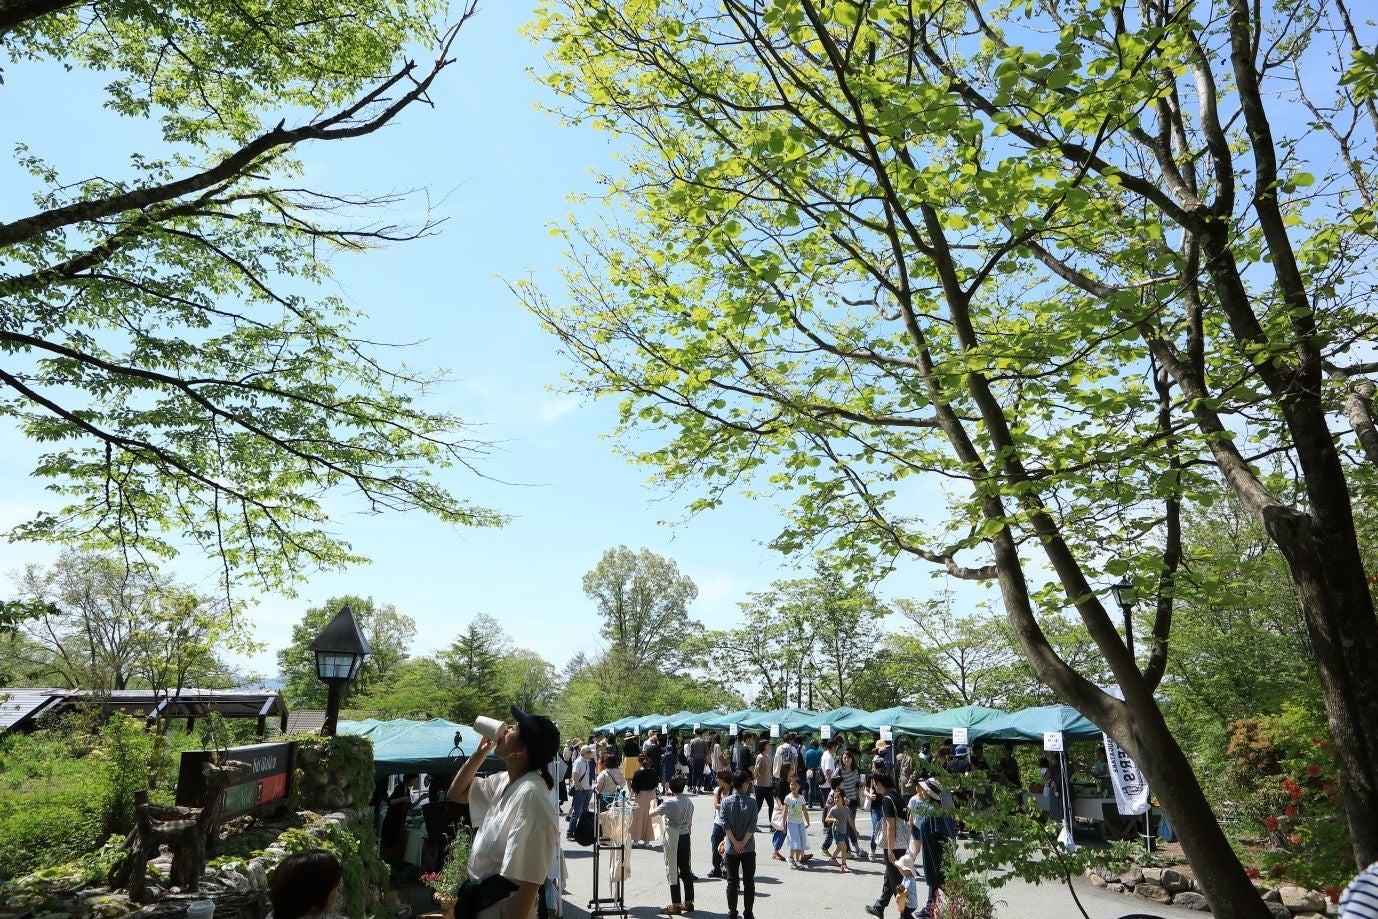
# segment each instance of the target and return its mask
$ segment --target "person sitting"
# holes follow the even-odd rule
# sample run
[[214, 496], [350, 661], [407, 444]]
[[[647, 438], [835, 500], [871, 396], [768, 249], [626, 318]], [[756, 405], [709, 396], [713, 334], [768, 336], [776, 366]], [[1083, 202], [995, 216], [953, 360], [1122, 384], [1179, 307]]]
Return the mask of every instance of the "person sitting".
[[269, 892], [272, 905], [271, 919], [303, 919], [332, 916], [335, 912], [343, 877], [341, 865], [333, 854], [320, 849], [309, 849], [289, 855], [278, 864], [269, 877]]

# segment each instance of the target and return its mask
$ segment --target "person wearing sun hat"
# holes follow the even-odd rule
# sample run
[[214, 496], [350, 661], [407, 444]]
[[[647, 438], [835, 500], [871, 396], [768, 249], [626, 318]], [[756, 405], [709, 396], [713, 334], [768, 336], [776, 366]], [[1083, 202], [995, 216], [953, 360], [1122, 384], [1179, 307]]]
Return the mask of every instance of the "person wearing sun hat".
[[[453, 779], [449, 794], [450, 800], [469, 804], [477, 832], [473, 839], [467, 879], [460, 890], [454, 910], [454, 919], [527, 919], [533, 914], [539, 892], [549, 873], [552, 852], [558, 841], [558, 812], [550, 794], [555, 782], [548, 769], [560, 745], [559, 730], [549, 718], [511, 707], [512, 723], [499, 730], [495, 739], [484, 738]], [[490, 751], [495, 751], [508, 768], [503, 772], [480, 779], [474, 777]]]
[[915, 915], [919, 917], [931, 917], [936, 915], [938, 894], [945, 884], [944, 858], [955, 834], [951, 816], [946, 811], [947, 796], [943, 787], [936, 779], [927, 778], [917, 781], [918, 798], [922, 799], [923, 806], [914, 808], [917, 813], [915, 824], [924, 877], [928, 890], [927, 900], [923, 908]]

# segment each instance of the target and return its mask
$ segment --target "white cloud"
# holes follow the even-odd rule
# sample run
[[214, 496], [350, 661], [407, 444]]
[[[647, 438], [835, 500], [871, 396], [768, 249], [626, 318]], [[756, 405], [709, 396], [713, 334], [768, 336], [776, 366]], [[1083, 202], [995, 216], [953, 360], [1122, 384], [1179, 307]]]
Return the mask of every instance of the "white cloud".
[[541, 423], [548, 424], [571, 412], [580, 407], [581, 401], [575, 396], [562, 396], [543, 399], [537, 409], [536, 416]]

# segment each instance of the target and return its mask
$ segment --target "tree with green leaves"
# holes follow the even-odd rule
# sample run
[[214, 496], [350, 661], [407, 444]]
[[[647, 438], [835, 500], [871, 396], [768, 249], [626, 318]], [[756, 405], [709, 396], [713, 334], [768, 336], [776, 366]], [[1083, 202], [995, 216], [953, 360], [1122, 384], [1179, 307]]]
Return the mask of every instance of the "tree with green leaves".
[[517, 648], [505, 655], [499, 664], [504, 694], [509, 701], [527, 711], [548, 713], [560, 690], [555, 666], [530, 649]]
[[511, 647], [511, 639], [494, 617], [479, 613], [438, 657], [445, 670], [454, 695], [450, 708], [452, 720], [469, 723], [481, 715], [503, 718], [508, 705], [504, 680], [503, 663]]
[[637, 553], [623, 545], [604, 552], [597, 565], [583, 577], [583, 589], [604, 621], [602, 634], [615, 648], [625, 652], [631, 661], [668, 668], [679, 659], [680, 647], [686, 637], [701, 626], [688, 616], [688, 605], [698, 596], [697, 588], [692, 579], [680, 573], [675, 561], [643, 548]]
[[[326, 524], [325, 495], [352, 492], [370, 512], [417, 509], [460, 524], [496, 525], [500, 515], [464, 502], [436, 481], [435, 469], [472, 463], [483, 448], [456, 416], [424, 408], [418, 398], [434, 377], [385, 365], [376, 346], [352, 330], [356, 318], [338, 297], [311, 295], [329, 276], [328, 252], [353, 252], [430, 233], [434, 221], [403, 227], [376, 216], [400, 199], [308, 187], [305, 145], [336, 143], [376, 133], [430, 96], [475, 5], [463, 2], [457, 22], [445, 25], [443, 7], [428, 0], [394, 0], [364, 7], [332, 1], [150, 5], [16, 0], [0, 6], [0, 40], [18, 71], [48, 60], [74, 72], [101, 73], [106, 110], [153, 127], [154, 147], [117, 154], [95, 175], [72, 178], [49, 153], [19, 144], [10, 177], [11, 213], [0, 216], [0, 418], [45, 450], [33, 473], [64, 501], [14, 529], [13, 536], [170, 557], [185, 540], [219, 561], [225, 586], [245, 578], [272, 588], [309, 569], [361, 560]], [[62, 77], [56, 66], [35, 80], [10, 79], [9, 94]], [[416, 45], [436, 49], [433, 62], [418, 64], [406, 56]]]
[[129, 565], [122, 556], [67, 550], [50, 566], [29, 565], [13, 578], [29, 612], [6, 643], [18, 667], [28, 678], [67, 687], [108, 691], [139, 687], [173, 691], [188, 686], [221, 686], [229, 670], [219, 653], [225, 650], [252, 654], [257, 648], [242, 619], [222, 598], [204, 596], [148, 564]]
[[[693, 509], [711, 508], [748, 480], [788, 502], [789, 522], [775, 544], [787, 552], [820, 544], [853, 566], [892, 565], [899, 556], [938, 565], [951, 576], [998, 584], [1008, 622], [1037, 678], [1112, 734], [1146, 771], [1217, 914], [1267, 916], [1153, 696], [1167, 670], [1182, 551], [1182, 512], [1226, 484], [1281, 552], [1299, 596], [1330, 724], [1357, 861], [1378, 858], [1378, 628], [1352, 509], [1370, 496], [1378, 452], [1372, 419], [1371, 323], [1378, 118], [1369, 63], [1373, 27], [1355, 24], [1342, 0], [1225, 0], [1207, 16], [1188, 0], [1040, 0], [992, 7], [975, 0], [647, 0], [562, 0], [541, 11], [532, 31], [550, 43], [550, 86], [569, 100], [565, 114], [617, 134], [626, 171], [607, 177], [607, 204], [635, 222], [569, 227], [568, 302], [552, 304], [527, 282], [517, 292], [577, 362], [576, 386], [621, 399], [620, 424], [637, 456], [670, 484], [703, 483]], [[1055, 651], [1041, 623], [1070, 612], [1080, 620], [1125, 698], [1113, 698]], [[1130, 574], [1153, 622], [1133, 655], [1097, 591], [1097, 580]], [[913, 475], [944, 483], [945, 516], [918, 515]]]
[[371, 653], [365, 657], [349, 690], [350, 694], [367, 694], [375, 685], [385, 683], [396, 669], [407, 660], [416, 632], [415, 619], [399, 612], [393, 604], [377, 604], [373, 598], [347, 595], [330, 598], [319, 606], [307, 609], [302, 618], [292, 629], [290, 641], [277, 655], [280, 676], [284, 683], [282, 694], [290, 707], [325, 708], [328, 689], [317, 677], [315, 657], [309, 644], [342, 608], [348, 604], [371, 646]]
[[450, 675], [442, 663], [434, 656], [421, 656], [402, 661], [391, 670], [387, 679], [374, 683], [366, 692], [351, 694], [348, 707], [355, 712], [375, 713], [387, 718], [416, 718], [451, 717], [456, 698]]
[[737, 685], [748, 684], [758, 687], [754, 704], [767, 710], [787, 706], [828, 709], [856, 704], [855, 685], [867, 668], [875, 665], [875, 649], [881, 637], [879, 620], [887, 611], [868, 590], [846, 583], [838, 573], [824, 570], [817, 577], [774, 582], [769, 591], [749, 593], [747, 599], [739, 604], [744, 622], [737, 628], [704, 632], [688, 655], [707, 678], [725, 674]]

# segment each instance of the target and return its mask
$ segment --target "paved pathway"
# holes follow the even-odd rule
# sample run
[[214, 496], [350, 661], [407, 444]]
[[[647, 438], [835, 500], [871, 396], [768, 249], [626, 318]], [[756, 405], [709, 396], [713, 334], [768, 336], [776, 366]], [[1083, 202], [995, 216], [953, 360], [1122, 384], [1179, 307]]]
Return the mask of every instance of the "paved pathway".
[[[847, 876], [825, 866], [797, 872], [770, 858], [769, 831], [757, 834], [758, 866], [756, 916], [760, 919], [845, 919], [868, 919], [863, 907], [878, 896], [883, 870], [877, 863], [853, 860], [854, 874]], [[1015, 880], [996, 892], [999, 919], [1083, 919], [1064, 885], [1033, 886]], [[626, 902], [632, 917], [652, 919], [669, 900], [663, 860], [659, 849], [634, 849], [631, 878], [626, 883]], [[1078, 878], [1075, 890], [1091, 919], [1115, 919], [1144, 916], [1180, 919], [1210, 915], [1151, 903], [1140, 898], [1105, 892]], [[566, 919], [585, 919], [592, 888], [592, 851], [565, 841], [569, 888], [563, 905]], [[711, 797], [695, 796], [696, 810], [692, 843], [696, 873], [703, 878], [710, 867], [708, 841], [711, 823]], [[706, 879], [696, 884], [694, 919], [720, 919], [727, 916], [725, 882]], [[813, 809], [810, 842], [817, 862], [821, 835]], [[870, 831], [865, 813], [857, 815], [863, 836]], [[895, 919], [897, 912], [892, 901], [886, 919]]]

